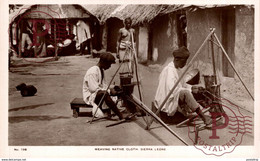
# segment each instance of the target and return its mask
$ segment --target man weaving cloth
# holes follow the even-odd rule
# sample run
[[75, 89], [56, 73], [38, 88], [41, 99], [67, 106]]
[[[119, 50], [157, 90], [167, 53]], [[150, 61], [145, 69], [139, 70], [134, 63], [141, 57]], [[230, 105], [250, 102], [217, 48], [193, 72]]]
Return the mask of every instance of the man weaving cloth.
[[[186, 82], [180, 82], [170, 96], [165, 104], [162, 108], [161, 111], [167, 113], [168, 116], [174, 116], [176, 112], [177, 111], [178, 111], [185, 115], [186, 111], [196, 112], [206, 125], [210, 125], [212, 121], [207, 117], [200, 111], [204, 108], [198, 103], [197, 103], [191, 92], [191, 86], [186, 84]], [[159, 82], [158, 87], [156, 92], [154, 104], [157, 109], [162, 103], [172, 88], [178, 80], [179, 79], [179, 75], [180, 69], [184, 67], [185, 66], [190, 54], [187, 48], [186, 47], [182, 47], [178, 49], [173, 51], [173, 57], [174, 57], [173, 61], [168, 64], [162, 71], [159, 77]], [[186, 109], [183, 107], [187, 107]]]

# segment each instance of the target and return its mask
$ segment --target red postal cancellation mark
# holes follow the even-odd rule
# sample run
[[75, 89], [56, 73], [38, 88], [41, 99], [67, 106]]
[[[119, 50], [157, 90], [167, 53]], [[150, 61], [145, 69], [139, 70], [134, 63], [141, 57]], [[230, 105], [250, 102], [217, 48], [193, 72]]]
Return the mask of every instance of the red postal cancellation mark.
[[[23, 10], [28, 10], [28, 8], [22, 8], [14, 18], [19, 15], [23, 15], [16, 21], [16, 28], [14, 32], [14, 35], [18, 35], [17, 32], [22, 32], [20, 27], [22, 26], [23, 20], [26, 21], [30, 21], [32, 25], [31, 33], [32, 35], [32, 40], [29, 36], [21, 34], [20, 38], [14, 37], [14, 39], [16, 42], [18, 49], [15, 50], [12, 46], [12, 48], [15, 52], [16, 55], [19, 56], [23, 57], [22, 54], [26, 54], [25, 50], [25, 45], [27, 42], [27, 48], [33, 48], [34, 53], [33, 57], [37, 58], [38, 57], [54, 56], [55, 49], [55, 45], [57, 48], [57, 45], [58, 41], [54, 41], [54, 39], [52, 35], [48, 41], [51, 42], [52, 48], [48, 48], [46, 42], [42, 43], [41, 41], [46, 41], [46, 36], [50, 35], [49, 31], [53, 36], [55, 32], [56, 37], [66, 37], [65, 33], [59, 32], [60, 28], [64, 28], [65, 25], [66, 27], [66, 23], [61, 23], [63, 24], [58, 23], [54, 17], [60, 17], [60, 15], [56, 12], [51, 9], [47, 6], [39, 6], [38, 8], [32, 11], [23, 13]], [[28, 20], [28, 17], [34, 17], [38, 15], [42, 15], [43, 19], [34, 19], [32, 18]], [[51, 12], [45, 12], [40, 9], [44, 7], [46, 8]], [[24, 60], [36, 62], [38, 61], [31, 59], [26, 59]], [[56, 26], [56, 31], [54, 31], [51, 27]], [[53, 24], [50, 23], [53, 22]], [[11, 36], [10, 34], [9, 37]]]
[[[212, 129], [205, 129], [202, 125], [198, 126], [199, 121], [194, 121], [194, 125], [193, 129], [187, 128], [189, 129], [188, 134], [189, 137], [194, 144], [195, 148], [203, 152], [204, 154], [209, 155], [221, 156], [225, 154], [233, 152], [237, 146], [241, 144], [243, 140], [243, 136], [247, 133], [251, 133], [252, 127], [252, 122], [250, 116], [244, 116], [240, 111], [239, 107], [226, 100], [222, 98], [223, 100], [228, 102], [230, 106], [229, 107], [225, 104], [221, 104], [221, 105], [226, 113], [217, 112], [211, 113], [212, 123]], [[198, 134], [196, 137], [196, 129]], [[231, 107], [235, 107], [232, 110]], [[215, 105], [210, 105], [213, 106]]]

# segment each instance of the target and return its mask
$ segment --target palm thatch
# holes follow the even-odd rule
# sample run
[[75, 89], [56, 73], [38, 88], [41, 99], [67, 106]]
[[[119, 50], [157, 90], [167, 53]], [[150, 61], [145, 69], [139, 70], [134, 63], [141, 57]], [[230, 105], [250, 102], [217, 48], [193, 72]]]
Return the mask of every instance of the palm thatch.
[[158, 15], [163, 11], [168, 10], [166, 9], [171, 9], [171, 11], [176, 11], [174, 10], [179, 9], [180, 5], [158, 5], [154, 4], [150, 5], [138, 5], [130, 4], [126, 5], [127, 4], [123, 5], [82, 5], [85, 9], [89, 11], [99, 19], [101, 24], [105, 24], [106, 20], [112, 17], [115, 17], [119, 19], [123, 20], [128, 17], [132, 18], [132, 23], [133, 25], [149, 23], [150, 22]]
[[98, 20], [99, 20], [101, 24], [104, 24], [109, 17], [111, 17], [111, 13], [117, 9], [120, 5], [108, 5], [94, 4], [91, 4], [87, 5], [82, 5], [82, 7], [89, 11], [91, 13], [95, 16], [96, 16]]
[[[60, 5], [54, 4], [56, 5], [24, 5], [18, 9], [14, 12], [9, 14], [9, 23], [13, 23], [12, 22], [17, 20], [20, 17], [24, 16], [24, 18], [32, 18], [47, 19], [51, 19], [56, 18], [54, 19], [71, 18], [88, 18], [91, 16], [95, 17], [88, 11], [86, 10], [81, 6], [79, 5]], [[73, 11], [73, 12], [70, 11], [74, 10]]]
[[152, 21], [156, 16], [167, 14], [181, 10], [195, 11], [197, 9], [215, 8], [231, 6], [233, 6], [229, 4], [203, 5], [195, 5], [181, 4], [175, 5], [163, 4], [159, 5], [155, 4], [147, 5], [135, 5], [131, 4], [115, 5], [117, 4], [112, 5], [108, 4], [102, 5], [97, 4], [95, 5], [82, 5], [82, 8], [83, 7], [90, 12], [99, 19], [100, 23], [103, 24], [107, 21], [106, 20], [112, 17], [115, 17], [119, 19], [123, 20], [129, 16], [132, 20], [132, 24], [134, 25], [148, 23]]
[[231, 7], [235, 7], [242, 6], [246, 7], [250, 9], [254, 8], [254, 6], [252, 5], [240, 5], [226, 4], [222, 4], [206, 5], [190, 5], [186, 4], [188, 5], [177, 5], [171, 6], [173, 5], [166, 6], [168, 7], [159, 14], [161, 15], [171, 13], [179, 10], [183, 10], [191, 12], [197, 11], [195, 10], [199, 9], [205, 9], [216, 8]]
[[10, 23], [16, 20], [19, 15], [21, 15], [32, 7], [34, 5], [23, 5], [23, 6], [18, 9], [17, 9], [13, 12], [9, 14], [9, 23]]

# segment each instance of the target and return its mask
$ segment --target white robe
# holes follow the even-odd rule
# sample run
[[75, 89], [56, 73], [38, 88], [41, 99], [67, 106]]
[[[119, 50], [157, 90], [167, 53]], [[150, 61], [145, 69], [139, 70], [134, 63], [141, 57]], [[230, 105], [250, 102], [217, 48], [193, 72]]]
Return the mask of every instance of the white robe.
[[86, 40], [91, 38], [90, 28], [89, 24], [84, 22], [85, 21], [79, 20], [77, 24], [76, 23], [77, 29], [76, 27], [77, 33], [77, 35], [79, 44], [83, 43], [85, 40], [86, 42]]
[[106, 90], [107, 86], [105, 82], [105, 78], [104, 77], [102, 83], [101, 81], [102, 77], [100, 69], [98, 66], [93, 66], [87, 71], [84, 77], [83, 84], [83, 99], [86, 104], [89, 104], [93, 106], [92, 112], [93, 116], [95, 112], [97, 108], [98, 108], [97, 112], [95, 116], [96, 117], [104, 117], [104, 113], [99, 109], [97, 105], [94, 101], [98, 90]]
[[[182, 72], [181, 71], [175, 68], [174, 63], [172, 62], [170, 62], [162, 71], [159, 77], [159, 82], [156, 93], [154, 103], [156, 108], [158, 109], [166, 97], [177, 81], [178, 81], [179, 77], [178, 73]], [[183, 82], [181, 81], [177, 86], [170, 96], [165, 104], [162, 108], [161, 111], [165, 112], [169, 116], [173, 116], [176, 112], [178, 109], [179, 105], [178, 103], [179, 99], [179, 95], [180, 91], [186, 87], [183, 88]]]

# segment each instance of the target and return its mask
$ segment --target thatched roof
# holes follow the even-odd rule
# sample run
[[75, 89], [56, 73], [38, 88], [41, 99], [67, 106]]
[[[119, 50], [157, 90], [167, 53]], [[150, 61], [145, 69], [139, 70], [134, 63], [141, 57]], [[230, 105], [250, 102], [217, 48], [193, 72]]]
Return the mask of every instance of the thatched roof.
[[[191, 12], [193, 12], [197, 10], [198, 9], [205, 9], [218, 8], [233, 7], [242, 7], [240, 6], [246, 7], [251, 9], [255, 7], [253, 5], [249, 5], [237, 4], [238, 5], [230, 4], [215, 4], [213, 5], [179, 5], [179, 6], [177, 10], [185, 10]], [[170, 10], [172, 9], [168, 9], [166, 10], [161, 12], [161, 14], [168, 14], [168, 13], [176, 11], [176, 10], [177, 9]]]
[[82, 5], [85, 9], [89, 11], [98, 18], [101, 24], [105, 24], [106, 20], [112, 17], [115, 17], [119, 19], [123, 20], [129, 16], [132, 20], [132, 24], [134, 25], [148, 23], [152, 21], [156, 16], [167, 14], [180, 10], [184, 10], [190, 8], [206, 8], [219, 7], [228, 6], [226, 5], [180, 5], [182, 4], [176, 5], [168, 5], [164, 4], [158, 5], [159, 4], [138, 5], [129, 4], [119, 5], [114, 5], [107, 4], [103, 5]]
[[156, 16], [167, 14], [181, 10], [195, 11], [196, 9], [217, 8], [230, 6], [234, 6], [235, 5], [227, 4], [203, 5], [187, 5], [189, 4], [181, 5], [182, 4], [176, 5], [165, 5], [167, 4], [161, 5], [152, 4], [150, 5], [135, 5], [131, 4], [115, 5], [106, 4], [104, 5], [82, 5], [82, 8], [83, 7], [94, 15], [98, 18], [101, 24], [105, 23], [107, 19], [114, 17], [123, 20], [129, 16], [132, 20], [132, 24], [134, 25], [148, 23], [152, 21]]
[[17, 9], [13, 12], [9, 14], [9, 23], [10, 23], [15, 20], [18, 16], [22, 14], [26, 11], [30, 9], [32, 5], [23, 5], [23, 6], [18, 9]]
[[132, 18], [132, 23], [133, 25], [140, 24], [148, 23], [152, 20], [159, 14], [163, 11], [167, 9], [168, 7], [172, 10], [176, 9], [181, 5], [158, 5], [154, 4], [150, 5], [135, 5], [131, 4], [125, 5], [127, 4], [123, 5], [82, 5], [85, 9], [89, 11], [99, 19], [101, 24], [104, 24], [108, 18], [115, 17], [119, 19], [123, 20], [128, 17]]
[[[86, 18], [90, 16], [90, 15], [95, 17], [99, 20], [101, 24], [105, 23], [107, 19], [114, 17], [123, 20], [129, 16], [132, 20], [133, 25], [149, 23], [157, 16], [171, 13], [180, 10], [185, 10], [194, 11], [198, 8], [202, 9], [211, 8], [233, 6], [229, 4], [211, 5], [170, 5], [162, 4], [164, 5], [152, 4], [145, 5], [141, 4], [140, 5], [128, 4], [120, 4], [122, 5], [116, 4], [89, 4], [87, 5], [25, 5], [18, 9], [14, 12], [9, 15], [9, 23], [10, 23], [26, 12], [38, 6], [43, 6], [36, 9], [39, 10], [40, 8], [45, 12], [50, 13], [54, 13], [51, 18]], [[48, 18], [39, 14], [34, 18]], [[70, 7], [73, 6], [74, 8]], [[253, 6], [248, 6], [251, 7]]]
[[100, 22], [101, 23], [103, 24], [110, 16], [111, 18], [111, 13], [119, 7], [121, 5], [100, 5], [91, 4], [87, 5], [83, 5], [81, 6], [90, 12], [95, 16], [97, 17]]
[[9, 23], [10, 23], [17, 20], [19, 17], [24, 16], [24, 18], [30, 18], [49, 19], [56, 18], [54, 19], [71, 18], [87, 18], [93, 15], [80, 5], [60, 5], [54, 4], [56, 5], [24, 5], [18, 9], [14, 12], [9, 14]]

